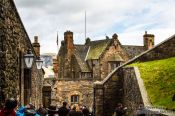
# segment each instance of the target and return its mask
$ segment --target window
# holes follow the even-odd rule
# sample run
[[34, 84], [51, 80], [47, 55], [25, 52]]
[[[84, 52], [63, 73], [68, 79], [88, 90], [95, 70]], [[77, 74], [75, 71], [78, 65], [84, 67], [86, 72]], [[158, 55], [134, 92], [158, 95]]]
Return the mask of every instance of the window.
[[117, 67], [121, 65], [121, 62], [119, 61], [112, 61], [108, 62], [108, 73], [109, 73]]
[[79, 96], [77, 95], [72, 95], [71, 98], [71, 103], [78, 103], [79, 101]]

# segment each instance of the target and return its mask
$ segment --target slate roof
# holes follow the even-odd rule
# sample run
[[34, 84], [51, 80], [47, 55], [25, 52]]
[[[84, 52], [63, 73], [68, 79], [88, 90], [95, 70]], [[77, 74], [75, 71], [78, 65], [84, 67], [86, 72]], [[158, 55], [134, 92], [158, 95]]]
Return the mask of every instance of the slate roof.
[[[102, 39], [104, 40], [90, 41], [89, 46], [87, 45], [80, 45], [74, 44], [75, 49], [74, 54], [75, 57], [82, 72], [91, 72], [91, 70], [86, 61], [87, 60], [95, 59], [99, 59], [99, 58], [103, 53], [109, 44], [111, 43], [112, 39]], [[129, 58], [130, 59], [138, 55], [146, 50], [144, 47], [144, 46], [125, 45], [121, 45], [119, 41], [118, 41], [124, 51], [128, 54]], [[60, 58], [61, 67], [64, 63], [65, 50], [64, 46], [61, 46], [59, 51], [58, 54]], [[119, 55], [117, 56], [115, 55], [108, 59], [110, 61], [123, 61], [123, 59]]]
[[74, 55], [79, 65], [82, 72], [91, 72], [85, 60], [85, 59], [89, 46], [83, 45], [75, 45], [75, 54]]
[[91, 41], [89, 50], [86, 57], [86, 60], [93, 59], [99, 59], [100, 56], [106, 48], [110, 42], [112, 40], [108, 39], [104, 39], [104, 40]]
[[144, 46], [140, 46], [128, 45], [122, 45], [122, 47], [128, 55], [130, 60], [132, 58], [133, 58], [138, 55], [147, 50], [145, 48]]

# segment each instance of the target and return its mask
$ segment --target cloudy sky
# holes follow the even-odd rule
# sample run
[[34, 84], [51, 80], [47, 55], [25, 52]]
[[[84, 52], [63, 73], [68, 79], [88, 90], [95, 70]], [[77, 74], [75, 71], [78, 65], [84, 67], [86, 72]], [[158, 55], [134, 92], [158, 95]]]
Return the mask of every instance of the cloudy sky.
[[87, 36], [93, 40], [104, 39], [106, 35], [110, 37], [115, 33], [117, 33], [122, 44], [129, 45], [143, 45], [143, 35], [146, 29], [150, 33], [155, 35], [155, 44], [157, 44], [174, 34], [175, 34], [175, 0], [15, 0], [16, 5], [19, 13], [22, 19], [24, 25], [32, 42], [33, 42], [33, 36], [38, 34], [41, 45], [41, 53], [46, 53], [50, 52], [57, 53], [57, 47], [56, 42], [57, 32], [58, 30], [59, 42], [59, 46], [62, 39], [63, 41], [63, 35], [66, 30], [70, 30], [74, 32], [74, 43], [79, 44], [84, 44], [85, 40], [84, 38], [85, 18], [85, 12], [86, 10], [87, 30]]

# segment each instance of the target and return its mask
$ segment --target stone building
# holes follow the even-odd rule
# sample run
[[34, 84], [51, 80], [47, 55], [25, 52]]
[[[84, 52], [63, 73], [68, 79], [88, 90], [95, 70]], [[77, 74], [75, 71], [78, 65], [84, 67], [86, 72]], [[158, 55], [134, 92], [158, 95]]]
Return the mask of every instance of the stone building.
[[87, 38], [85, 44], [83, 45], [74, 44], [73, 39], [73, 32], [69, 31], [68, 31], [64, 33], [64, 39], [61, 43], [60, 51], [59, 49], [57, 60], [58, 58], [58, 78], [56, 82], [55, 81], [55, 86], [56, 92], [55, 90], [56, 97], [54, 102], [57, 104], [61, 104], [63, 101], [67, 101], [70, 105], [74, 104], [85, 105], [91, 108], [92, 108], [93, 104], [93, 83], [96, 81], [100, 81], [106, 78], [106, 77], [113, 69], [117, 67], [146, 50], [151, 48], [154, 44], [154, 35], [145, 33], [143, 38], [144, 42], [144, 46], [140, 46], [124, 45], [121, 44], [118, 39], [118, 35], [116, 34], [113, 35], [112, 38], [107, 37], [104, 39], [95, 41], [91, 41], [90, 38]]
[[37, 108], [42, 102], [42, 90], [43, 72], [42, 70], [38, 70], [36, 66], [36, 63], [33, 63], [32, 67], [31, 69], [27, 69], [25, 64], [24, 61], [24, 56], [27, 52], [28, 49], [32, 49], [31, 50], [34, 55], [34, 61], [35, 61], [40, 54], [40, 46], [38, 42], [38, 38], [36, 36], [34, 41], [33, 45], [32, 45], [27, 33], [22, 22], [15, 5], [13, 0], [1, 0], [0, 3], [0, 100], [1, 104], [6, 98], [13, 97], [17, 99], [20, 103], [24, 105], [28, 103], [33, 103]]
[[[137, 62], [144, 62], [156, 60], [165, 59], [173, 57], [175, 57], [175, 35], [173, 35], [157, 45], [135, 57], [129, 61], [122, 65], [118, 67], [113, 71], [102, 81], [94, 84], [94, 94], [95, 98], [94, 103], [94, 107], [96, 116], [111, 116], [114, 112], [115, 106], [116, 108], [117, 103], [120, 103], [125, 104], [123, 105], [127, 107], [127, 110], [131, 116], [135, 116], [137, 111], [140, 107], [142, 105], [145, 109], [143, 110], [148, 112], [145, 112], [149, 115], [154, 115], [150, 113], [156, 112], [155, 111], [156, 106], [152, 106], [151, 102], [144, 86], [143, 79], [142, 81], [141, 76], [138, 68], [136, 67], [124, 67], [127, 65]], [[160, 109], [159, 110], [156, 114], [157, 115], [162, 115], [173, 116], [174, 111], [167, 111], [165, 110], [161, 112]], [[152, 36], [150, 35], [146, 36], [146, 33], [143, 38]], [[150, 41], [153, 41], [148, 38], [146, 39]], [[149, 45], [149, 43], [147, 44], [145, 43], [144, 45]], [[146, 48], [150, 48], [149, 46]], [[151, 46], [153, 45], [152, 43]], [[170, 51], [172, 52], [167, 52]]]

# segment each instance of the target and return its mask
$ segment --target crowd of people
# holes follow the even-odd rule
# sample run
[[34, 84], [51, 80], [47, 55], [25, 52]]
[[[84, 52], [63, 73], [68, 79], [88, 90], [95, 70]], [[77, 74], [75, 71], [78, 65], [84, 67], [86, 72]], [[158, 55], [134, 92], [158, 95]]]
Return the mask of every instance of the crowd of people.
[[21, 106], [18, 108], [17, 109], [18, 104], [17, 100], [16, 100], [12, 98], [6, 100], [4, 105], [1, 105], [0, 110], [0, 116], [92, 116], [92, 112], [91, 114], [86, 106], [79, 107], [79, 105], [77, 104], [72, 105], [71, 108], [67, 106], [67, 102], [63, 102], [63, 105], [59, 108], [58, 108], [55, 106], [51, 106], [47, 108], [43, 108], [42, 106], [38, 109], [36, 110], [34, 105], [33, 104], [29, 104], [25, 106]]

